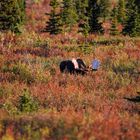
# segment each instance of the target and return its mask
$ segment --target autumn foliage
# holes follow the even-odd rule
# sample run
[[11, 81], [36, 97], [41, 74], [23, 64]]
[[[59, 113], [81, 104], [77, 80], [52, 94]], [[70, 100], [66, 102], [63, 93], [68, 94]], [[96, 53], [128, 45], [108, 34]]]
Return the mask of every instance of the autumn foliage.
[[[47, 33], [43, 33], [37, 32], [37, 28], [41, 28], [40, 22], [44, 19], [40, 18], [32, 27], [31, 20], [26, 27], [25, 31], [20, 35], [16, 35], [10, 32], [0, 33], [0, 139], [5, 140], [18, 140], [22, 139], [35, 140], [107, 140], [138, 140], [140, 137], [140, 69], [140, 39], [120, 36], [113, 37], [111, 36], [105, 36], [89, 35], [85, 41], [85, 36], [79, 33], [63, 34], [54, 36]], [[60, 73], [59, 65], [62, 60], [74, 58], [72, 57], [81, 57], [88, 67], [95, 56], [97, 58], [101, 61], [101, 66], [98, 71], [94, 72], [90, 71], [85, 75], [73, 75]], [[38, 18], [38, 15], [35, 16], [28, 13], [33, 19]], [[42, 7], [38, 3], [33, 6]]]

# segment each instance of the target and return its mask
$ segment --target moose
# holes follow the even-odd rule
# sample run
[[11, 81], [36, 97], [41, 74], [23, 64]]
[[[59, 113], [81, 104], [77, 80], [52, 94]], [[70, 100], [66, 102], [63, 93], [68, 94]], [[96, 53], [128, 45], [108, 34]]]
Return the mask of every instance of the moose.
[[80, 59], [76, 59], [74, 58], [71, 60], [65, 60], [60, 63], [60, 70], [62, 73], [66, 72], [65, 73], [75, 74], [79, 74], [83, 75], [86, 74], [87, 68], [85, 64], [82, 59], [78, 58]]
[[77, 59], [73, 58], [72, 60], [65, 60], [61, 61], [60, 66], [60, 72], [63, 73], [78, 74], [84, 75], [87, 74], [88, 71], [97, 71], [100, 65], [100, 64], [99, 60], [95, 59], [93, 60], [91, 65], [88, 67], [86, 66], [83, 60], [79, 58]]

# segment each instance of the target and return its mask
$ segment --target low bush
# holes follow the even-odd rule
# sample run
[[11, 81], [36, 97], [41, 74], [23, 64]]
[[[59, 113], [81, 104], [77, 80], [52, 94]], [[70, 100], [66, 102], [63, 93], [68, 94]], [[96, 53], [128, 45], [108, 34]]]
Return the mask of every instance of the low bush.
[[134, 73], [134, 72], [136, 68], [135, 64], [132, 62], [131, 61], [129, 62], [121, 61], [123, 62], [119, 61], [121, 62], [115, 63], [113, 64], [112, 68], [115, 73], [127, 73], [131, 74]]
[[14, 105], [11, 101], [7, 100], [3, 105], [2, 108], [6, 110], [9, 114], [10, 115], [17, 115], [18, 113], [18, 107], [17, 109], [16, 105]]
[[33, 76], [29, 68], [24, 64], [18, 63], [18, 64], [13, 66], [12, 71], [14, 74], [19, 76], [19, 80], [23, 81], [28, 84], [30, 84], [35, 81]]
[[10, 73], [15, 75], [16, 78], [14, 78], [24, 82], [28, 84], [30, 84], [35, 81], [35, 80], [31, 72], [31, 71], [28, 66], [24, 64], [19, 62], [17, 63], [12, 63], [6, 62], [2, 67], [2, 69], [1, 69], [3, 73], [5, 73], [10, 72]]
[[131, 78], [130, 80], [129, 74], [125, 73], [127, 74], [123, 75], [121, 73], [119, 74], [115, 74], [117, 73], [111, 71], [109, 72], [108, 73], [107, 78], [108, 80], [108, 84], [110, 88], [118, 89], [118, 88], [129, 85], [131, 82]]
[[29, 91], [26, 89], [24, 89], [22, 94], [19, 98], [19, 106], [18, 104], [19, 108], [19, 111], [28, 113], [29, 112], [37, 111], [39, 107], [39, 104], [37, 100], [31, 96]]
[[82, 45], [74, 46], [63, 46], [63, 49], [68, 52], [79, 52], [85, 54], [91, 54], [93, 51], [93, 49], [91, 45], [87, 44], [80, 44]]

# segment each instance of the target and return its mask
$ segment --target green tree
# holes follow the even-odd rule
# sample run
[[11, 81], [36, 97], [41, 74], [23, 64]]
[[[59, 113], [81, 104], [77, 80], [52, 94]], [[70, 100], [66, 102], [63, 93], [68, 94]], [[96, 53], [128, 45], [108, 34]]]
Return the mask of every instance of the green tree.
[[50, 13], [49, 14], [47, 13], [45, 14], [51, 16], [49, 17], [49, 21], [47, 21], [47, 23], [45, 31], [50, 33], [51, 34], [59, 34], [61, 31], [60, 16], [60, 15], [57, 11], [59, 7], [59, 2], [56, 0], [51, 0], [50, 4], [51, 8], [52, 8]]
[[110, 14], [111, 5], [110, 0], [101, 0], [99, 1], [100, 11], [100, 19], [101, 17], [103, 21], [105, 21], [109, 18]]
[[73, 26], [77, 23], [78, 17], [76, 10], [75, 1], [73, 0], [64, 0], [62, 1], [61, 14], [61, 19], [63, 27], [68, 31], [70, 31]]
[[112, 19], [111, 30], [110, 31], [111, 35], [118, 35], [119, 33], [118, 29], [118, 25], [117, 12], [117, 7], [114, 7], [112, 11]]
[[79, 24], [79, 32], [83, 33], [84, 36], [87, 37], [90, 29], [90, 27], [88, 23], [88, 19], [84, 19], [86, 20], [82, 19]]
[[79, 29], [80, 30], [78, 31], [83, 33], [85, 37], [87, 36], [90, 28], [89, 25], [88, 18], [89, 20], [88, 15], [88, 10], [87, 12], [88, 4], [88, 0], [76, 0], [75, 4], [76, 3], [77, 14], [78, 16]]
[[88, 5], [88, 14], [89, 20], [90, 32], [93, 33], [101, 33], [103, 30], [101, 25], [103, 24], [99, 22], [100, 12], [100, 6], [98, 0], [89, 0]]
[[18, 104], [19, 102], [19, 107], [18, 107], [21, 112], [24, 112], [29, 113], [35, 111], [39, 110], [38, 109], [38, 105], [39, 107], [38, 102], [39, 101], [35, 100], [36, 99], [32, 97], [28, 89], [24, 89], [21, 96], [20, 96], [19, 100]]
[[133, 0], [129, 0], [127, 3], [127, 16], [124, 29], [123, 28], [123, 32], [125, 35], [136, 36], [140, 36], [140, 15], [138, 7], [135, 2], [137, 1]]
[[[15, 0], [2, 0], [4, 1], [0, 1], [0, 10], [1, 8], [0, 17], [0, 29], [1, 31], [10, 30], [13, 32], [18, 33], [20, 32], [20, 27], [22, 24], [24, 20], [23, 16], [23, 12], [25, 7], [20, 8], [22, 7], [20, 7], [21, 1]], [[22, 1], [23, 3], [23, 0]]]
[[118, 5], [118, 19], [119, 23], [123, 24], [125, 22], [126, 16], [126, 4], [125, 0], [119, 0]]
[[76, 9], [78, 16], [79, 20], [80, 19], [84, 17], [87, 16], [87, 10], [88, 4], [88, 0], [75, 0]]
[[26, 4], [25, 0], [17, 0], [19, 7], [21, 11], [21, 20], [23, 24], [25, 20], [25, 16], [26, 12], [25, 13]]
[[135, 4], [137, 5], [139, 14], [140, 14], [140, 0], [135, 0]]

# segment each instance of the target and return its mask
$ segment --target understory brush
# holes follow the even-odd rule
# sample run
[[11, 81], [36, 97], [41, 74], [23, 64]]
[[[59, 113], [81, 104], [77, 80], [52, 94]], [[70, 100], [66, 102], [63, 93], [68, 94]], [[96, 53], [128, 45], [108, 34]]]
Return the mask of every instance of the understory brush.
[[[22, 35], [17, 36], [9, 32], [7, 33], [0, 33], [0, 117], [0, 139], [5, 140], [23, 139], [34, 140], [46, 139], [51, 140], [91, 140], [98, 139], [102, 140], [123, 139], [138, 140], [140, 137], [140, 110], [139, 100], [140, 70], [140, 48], [139, 39], [126, 37], [107, 37], [91, 35], [87, 37], [86, 42], [84, 37], [78, 34], [77, 36], [67, 35], [50, 36], [44, 33], [30, 32], [25, 31]], [[74, 57], [83, 59], [88, 68], [94, 58], [99, 59], [100, 63], [100, 68], [96, 71], [89, 71], [84, 75], [74, 75], [66, 73], [61, 73], [59, 69], [59, 65], [61, 61], [70, 59]]]

